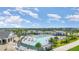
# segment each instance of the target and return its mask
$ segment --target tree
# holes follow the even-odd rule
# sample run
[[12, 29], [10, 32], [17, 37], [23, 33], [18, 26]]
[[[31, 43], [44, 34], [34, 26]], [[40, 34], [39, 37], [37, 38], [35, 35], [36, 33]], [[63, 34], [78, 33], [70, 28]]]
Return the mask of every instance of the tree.
[[66, 41], [64, 40], [62, 40], [61, 39], [60, 44], [62, 44]]
[[73, 35], [70, 35], [70, 40], [77, 40], [77, 36]]
[[52, 38], [50, 38], [49, 41], [51, 43], [53, 43], [54, 39]]
[[58, 37], [57, 36], [55, 40], [55, 38], [50, 38], [49, 43], [50, 41], [53, 45], [54, 46], [56, 47], [58, 43], [58, 39], [57, 41]]
[[59, 38], [57, 36], [53, 38], [56, 40], [56, 42]]
[[37, 42], [39, 43], [36, 43], [35, 47], [39, 50], [41, 47], [41, 43]]
[[65, 41], [65, 43], [69, 43], [70, 42], [70, 38], [66, 38]]
[[18, 28], [16, 29], [11, 30], [19, 37], [22, 35], [26, 35], [27, 30]]

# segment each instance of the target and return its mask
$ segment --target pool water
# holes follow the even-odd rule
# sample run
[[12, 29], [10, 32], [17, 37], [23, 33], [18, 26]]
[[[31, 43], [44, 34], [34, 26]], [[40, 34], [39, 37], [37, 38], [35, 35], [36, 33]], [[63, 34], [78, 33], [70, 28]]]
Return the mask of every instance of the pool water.
[[49, 43], [49, 38], [51, 37], [46, 36], [48, 37], [44, 36], [45, 37], [39, 37], [39, 36], [35, 38], [36, 42], [35, 41], [34, 45], [38, 42], [39, 42], [43, 45], [45, 45]]
[[[51, 35], [36, 35], [34, 36], [27, 36], [24, 38], [22, 40], [17, 46], [17, 50], [20, 50], [24, 51], [30, 49], [35, 50], [39, 50], [35, 47], [36, 43], [40, 42], [38, 43], [41, 43], [42, 47], [41, 46], [40, 51], [43, 51], [44, 50], [43, 47], [50, 46], [49, 40], [51, 37], [55, 37]], [[29, 37], [29, 38], [28, 39], [28, 37]]]
[[35, 46], [35, 44], [39, 42], [39, 44], [40, 42], [42, 46], [49, 44], [49, 40], [51, 37], [55, 37], [53, 36], [49, 35], [51, 36], [45, 35], [47, 36], [40, 36], [38, 35], [29, 40], [27, 39], [22, 40], [22, 43], [30, 45]]

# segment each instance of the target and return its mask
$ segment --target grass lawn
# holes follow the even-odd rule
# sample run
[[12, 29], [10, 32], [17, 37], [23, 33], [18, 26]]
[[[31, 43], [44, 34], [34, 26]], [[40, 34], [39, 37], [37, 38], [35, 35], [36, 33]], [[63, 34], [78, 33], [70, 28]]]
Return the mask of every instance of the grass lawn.
[[77, 40], [70, 40], [70, 42], [61, 44], [59, 44], [56, 46], [52, 46], [52, 48], [56, 48], [62, 46], [63, 46], [76, 41], [79, 40], [79, 36]]
[[77, 46], [72, 48], [67, 51], [79, 51], [79, 45]]

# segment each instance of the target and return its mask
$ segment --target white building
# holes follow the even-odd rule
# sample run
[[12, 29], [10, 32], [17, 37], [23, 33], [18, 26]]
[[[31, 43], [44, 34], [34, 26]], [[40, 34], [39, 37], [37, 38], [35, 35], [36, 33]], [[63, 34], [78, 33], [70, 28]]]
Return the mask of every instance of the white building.
[[12, 32], [7, 31], [3, 30], [0, 30], [0, 45], [8, 43], [8, 42], [13, 41], [14, 37], [14, 33]]

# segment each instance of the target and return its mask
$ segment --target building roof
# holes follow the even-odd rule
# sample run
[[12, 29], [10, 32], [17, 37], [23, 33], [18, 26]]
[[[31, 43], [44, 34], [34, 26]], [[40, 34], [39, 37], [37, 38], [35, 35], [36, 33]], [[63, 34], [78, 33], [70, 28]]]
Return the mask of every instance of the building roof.
[[1, 30], [0, 31], [0, 39], [8, 38], [8, 37], [10, 33], [9, 31]]

